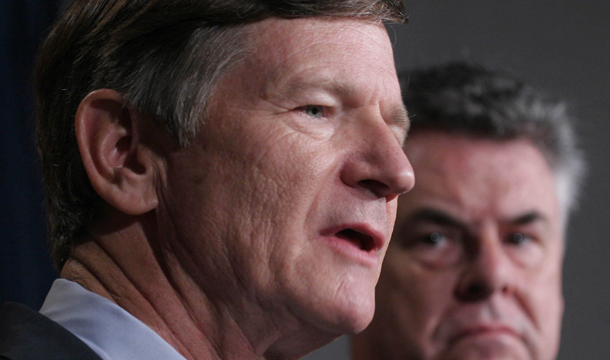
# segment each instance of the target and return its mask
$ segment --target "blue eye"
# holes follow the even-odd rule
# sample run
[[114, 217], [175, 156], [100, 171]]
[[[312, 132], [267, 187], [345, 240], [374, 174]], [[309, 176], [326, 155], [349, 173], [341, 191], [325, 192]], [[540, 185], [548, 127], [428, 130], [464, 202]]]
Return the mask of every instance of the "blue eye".
[[432, 245], [438, 245], [442, 243], [445, 239], [445, 238], [446, 237], [441, 234], [434, 232], [436, 233], [431, 233], [423, 237], [422, 236], [422, 241], [427, 244]]
[[518, 232], [516, 233], [511, 234], [508, 236], [508, 240], [510, 243], [518, 245], [523, 244], [529, 240], [531, 239], [526, 235], [522, 235], [524, 234]]
[[313, 118], [318, 119], [322, 117], [323, 115], [323, 107], [319, 105], [308, 105], [303, 108], [303, 109], [306, 114]]

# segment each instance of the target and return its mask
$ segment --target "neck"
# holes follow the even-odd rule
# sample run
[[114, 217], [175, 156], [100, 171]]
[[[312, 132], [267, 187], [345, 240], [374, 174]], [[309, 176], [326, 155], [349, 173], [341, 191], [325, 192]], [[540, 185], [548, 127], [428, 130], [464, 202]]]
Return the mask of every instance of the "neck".
[[[274, 342], [268, 339], [250, 339], [235, 319], [228, 307], [211, 301], [181, 269], [158, 261], [150, 244], [144, 236], [141, 223], [134, 222], [117, 231], [100, 231], [94, 227], [84, 243], [75, 247], [69, 259], [62, 270], [61, 277], [78, 283], [85, 288], [114, 302], [155, 331], [187, 359], [262, 359], [265, 351], [263, 344]], [[272, 331], [267, 330], [267, 336], [275, 337]]]
[[[128, 218], [111, 210], [98, 222], [89, 228], [88, 236], [82, 244], [75, 246], [61, 273], [61, 277], [77, 282], [85, 288], [114, 302], [155, 331], [188, 360], [202, 359], [297, 359], [333, 340], [338, 334], [324, 332], [292, 313], [279, 296], [271, 303], [260, 303], [260, 298], [244, 289], [239, 279], [229, 276], [220, 277], [218, 272], [233, 273], [230, 266], [192, 270], [205, 264], [191, 264], [185, 267], [168, 248], [167, 243], [179, 241], [169, 233], [164, 241], [150, 236], [159, 233], [152, 213], [136, 217]], [[215, 257], [214, 261], [224, 261]], [[192, 276], [198, 272], [201, 276]]]

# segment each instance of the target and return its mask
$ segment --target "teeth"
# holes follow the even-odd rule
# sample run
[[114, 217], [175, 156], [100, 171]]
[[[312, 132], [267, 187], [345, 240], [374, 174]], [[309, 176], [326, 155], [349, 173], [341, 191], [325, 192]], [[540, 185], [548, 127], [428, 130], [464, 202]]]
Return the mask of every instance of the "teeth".
[[372, 239], [368, 234], [362, 233], [353, 229], [345, 229], [336, 234], [340, 237], [357, 244], [360, 249], [366, 251], [373, 249], [373, 245], [374, 243]]

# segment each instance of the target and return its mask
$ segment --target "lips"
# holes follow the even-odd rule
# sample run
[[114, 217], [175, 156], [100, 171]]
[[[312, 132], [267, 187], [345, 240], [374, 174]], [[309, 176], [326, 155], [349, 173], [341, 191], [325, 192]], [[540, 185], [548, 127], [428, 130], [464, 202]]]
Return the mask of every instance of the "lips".
[[516, 330], [509, 326], [501, 324], [487, 324], [483, 325], [472, 326], [463, 329], [450, 339], [450, 343], [455, 343], [469, 338], [473, 338], [481, 336], [511, 336], [517, 338], [521, 338], [520, 334]]
[[377, 246], [373, 237], [367, 233], [361, 232], [351, 228], [347, 228], [336, 233], [335, 236], [346, 241], [350, 242], [363, 251], [369, 252], [376, 249]]
[[351, 223], [349, 224], [344, 224], [325, 229], [321, 234], [326, 241], [328, 245], [340, 254], [348, 258], [350, 258], [368, 266], [377, 265], [378, 261], [378, 251], [384, 247], [386, 241], [382, 231], [376, 230], [372, 225], [364, 223]]

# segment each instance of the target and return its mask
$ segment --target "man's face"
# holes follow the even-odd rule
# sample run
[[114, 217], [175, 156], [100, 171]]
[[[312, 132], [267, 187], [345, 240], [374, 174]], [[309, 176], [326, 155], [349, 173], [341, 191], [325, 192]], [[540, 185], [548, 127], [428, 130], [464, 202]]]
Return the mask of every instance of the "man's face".
[[384, 27], [367, 21], [302, 19], [296, 20], [271, 19], [251, 26], [248, 41], [254, 50], [219, 81], [194, 145], [170, 154], [164, 166], [163, 192], [160, 196], [159, 227], [174, 260], [215, 305], [231, 312], [237, 323], [251, 321], [257, 307], [276, 324], [292, 317], [299, 326], [313, 327], [337, 334], [362, 330], [371, 320], [374, 309], [374, 289], [394, 223], [397, 194], [410, 190], [414, 181], [411, 167], [401, 148], [408, 122], [395, 72], [391, 46]]
[[561, 268], [564, 247], [554, 177], [541, 152], [526, 140], [499, 142], [474, 139], [430, 131], [423, 131], [408, 139], [405, 149], [417, 175], [417, 184], [412, 192], [400, 197], [396, 227], [377, 290], [377, 312], [371, 326], [359, 341], [369, 342], [372, 349], [378, 351], [380, 359], [472, 360], [481, 359], [525, 359], [550, 360], [555, 358], [558, 346], [563, 303], [561, 291]]

